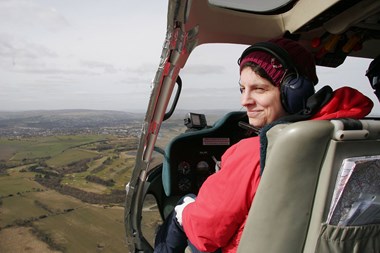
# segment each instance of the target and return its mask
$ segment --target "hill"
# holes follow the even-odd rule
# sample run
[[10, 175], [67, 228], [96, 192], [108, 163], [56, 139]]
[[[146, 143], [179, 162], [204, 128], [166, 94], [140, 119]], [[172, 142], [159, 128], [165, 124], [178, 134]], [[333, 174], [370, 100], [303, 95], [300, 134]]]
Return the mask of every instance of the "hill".
[[110, 127], [125, 124], [130, 124], [142, 120], [143, 116], [142, 114], [137, 114], [119, 111], [97, 110], [40, 110], [38, 111], [22, 111], [16, 112], [0, 111], [0, 128], [22, 127], [39, 128], [47, 129], [58, 128], [78, 128], [89, 127], [87, 128], [95, 127], [108, 126]]
[[137, 114], [119, 111], [93, 110], [48, 110], [44, 111], [22, 111], [16, 112], [0, 111], [0, 136], [5, 137], [19, 137], [42, 136], [77, 134], [113, 134], [126, 136], [127, 135], [138, 135], [141, 127], [141, 123], [143, 118], [143, 114]]

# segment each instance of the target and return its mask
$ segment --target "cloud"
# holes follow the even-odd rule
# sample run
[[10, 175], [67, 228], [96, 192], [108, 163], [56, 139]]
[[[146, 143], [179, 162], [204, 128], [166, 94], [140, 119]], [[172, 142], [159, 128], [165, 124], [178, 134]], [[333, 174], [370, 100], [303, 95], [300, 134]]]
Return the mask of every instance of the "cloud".
[[2, 0], [0, 3], [0, 28], [3, 30], [7, 29], [7, 26], [14, 27], [24, 30], [33, 27], [43, 28], [52, 31], [57, 31], [69, 26], [68, 21], [59, 13], [53, 8], [39, 4], [33, 1], [21, 0]]
[[58, 0], [47, 1], [43, 0], [0, 0], [0, 86], [2, 90], [0, 94], [0, 107], [4, 109], [67, 108], [115, 108], [145, 107], [151, 90], [151, 82], [159, 64], [162, 42], [165, 32], [165, 25], [167, 2], [153, 1], [148, 9], [141, 3], [132, 3], [122, 0], [109, 1], [73, 0], [62, 1]]
[[118, 72], [118, 69], [114, 68], [116, 67], [111, 64], [97, 61], [83, 61], [82, 60], [81, 65], [87, 67], [91, 69], [100, 70], [104, 72], [105, 73], [114, 73]]
[[150, 63], [141, 63], [140, 65], [132, 67], [128, 67], [126, 68], [126, 72], [140, 75], [142, 74], [146, 75], [148, 72], [148, 74], [153, 73], [158, 69], [159, 65], [158, 63], [157, 65]]
[[[34, 61], [39, 61], [42, 59], [51, 58], [55, 58], [59, 55], [45, 46], [25, 40], [22, 38], [5, 33], [0, 33], [0, 63], [7, 63], [12, 62], [12, 66], [16, 64], [16, 62], [23, 64], [27, 61], [33, 60]], [[32, 63], [36, 65], [36, 62]]]
[[95, 71], [91, 71], [82, 69], [68, 69], [60, 68], [40, 67], [34, 67], [30, 66], [26, 68], [14, 68], [13, 71], [15, 72], [33, 74], [54, 75], [99, 75], [101, 74]]
[[217, 65], [213, 64], [194, 64], [185, 68], [184, 73], [194, 75], [199, 75], [218, 74], [223, 74], [225, 71], [226, 70], [224, 66]]

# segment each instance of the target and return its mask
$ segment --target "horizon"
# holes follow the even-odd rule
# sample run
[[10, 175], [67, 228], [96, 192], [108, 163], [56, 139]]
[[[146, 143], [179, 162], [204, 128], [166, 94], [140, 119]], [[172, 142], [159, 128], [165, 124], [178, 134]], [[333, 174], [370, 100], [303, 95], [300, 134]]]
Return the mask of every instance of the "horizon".
[[[77, 108], [79, 109], [42, 109], [32, 110], [34, 109], [26, 110], [4, 110], [0, 109], [0, 113], [12, 113], [33, 112], [52, 112], [63, 111], [88, 111], [107, 112], [119, 112], [123, 113], [140, 114], [146, 114], [146, 111], [140, 110], [142, 111], [132, 110], [120, 110], [98, 109], [83, 109]], [[223, 113], [227, 113], [232, 111], [228, 109], [206, 109], [202, 111], [208, 113], [212, 112]], [[192, 112], [199, 112], [199, 110], [193, 110], [178, 108], [172, 113], [174, 114]], [[371, 112], [372, 113], [366, 116], [367, 117], [380, 117], [380, 113], [378, 114]], [[236, 110], [239, 111], [243, 111], [241, 110]]]

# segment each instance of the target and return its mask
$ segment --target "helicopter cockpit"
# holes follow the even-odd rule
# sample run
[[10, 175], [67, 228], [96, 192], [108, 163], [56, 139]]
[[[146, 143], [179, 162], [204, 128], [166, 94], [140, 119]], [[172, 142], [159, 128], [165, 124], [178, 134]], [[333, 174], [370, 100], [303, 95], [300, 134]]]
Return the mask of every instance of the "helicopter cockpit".
[[[272, 38], [281, 37], [295, 40], [310, 50], [313, 54], [321, 75], [325, 74], [331, 79], [347, 62], [354, 64], [360, 59], [364, 59], [361, 74], [363, 78], [371, 60], [380, 54], [380, 2], [375, 0], [349, 1], [338, 0], [324, 1], [302, 0], [264, 1], [232, 1], [214, 0], [184, 1], [168, 0], [167, 31], [160, 61], [153, 83], [152, 91], [144, 122], [132, 177], [126, 188], [125, 225], [130, 252], [153, 252], [155, 227], [148, 232], [145, 227], [158, 224], [162, 221], [152, 221], [149, 213], [145, 223], [147, 195], [155, 197], [147, 204], [156, 207], [160, 219], [166, 219], [180, 198], [189, 193], [197, 194], [206, 178], [219, 170], [221, 156], [229, 147], [243, 139], [261, 134], [248, 124], [246, 112], [232, 108], [221, 113], [212, 125], [208, 125], [209, 115], [203, 112], [181, 112], [185, 118], [176, 119], [176, 105], [185, 92], [182, 86], [186, 85], [186, 70], [199, 46], [205, 45], [209, 48], [220, 43], [241, 45], [236, 52], [240, 52], [249, 45]], [[268, 144], [265, 161], [265, 170], [249, 214], [237, 252], [375, 252], [380, 249], [380, 226], [373, 213], [371, 223], [355, 226], [337, 224], [328, 222], [337, 179], [341, 175], [340, 168], [347, 163], [354, 169], [361, 164], [368, 164], [371, 171], [370, 189], [373, 197], [379, 195], [380, 141], [380, 117], [379, 104], [367, 79], [365, 84], [351, 84], [355, 88], [369, 90], [375, 105], [374, 114], [359, 120], [346, 120], [338, 119], [277, 124], [266, 133]], [[181, 126], [179, 132], [170, 127], [179, 122]], [[350, 240], [370, 234], [365, 240]], [[194, 96], [189, 99], [196, 105], [198, 98]], [[347, 77], [352, 70], [348, 68], [343, 71]], [[165, 139], [163, 149], [158, 145]], [[279, 172], [278, 168], [288, 168]], [[236, 84], [231, 89], [237, 89]], [[212, 82], [205, 82], [212, 86]]]

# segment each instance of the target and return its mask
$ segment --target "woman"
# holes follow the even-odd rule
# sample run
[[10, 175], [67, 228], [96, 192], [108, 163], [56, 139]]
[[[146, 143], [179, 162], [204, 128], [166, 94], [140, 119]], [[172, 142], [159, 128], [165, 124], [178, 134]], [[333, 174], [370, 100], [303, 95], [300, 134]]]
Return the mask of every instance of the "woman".
[[[370, 112], [373, 105], [372, 101], [357, 91], [347, 87], [339, 89], [333, 93], [324, 92], [322, 98], [320, 94], [314, 94], [314, 86], [318, 81], [315, 65], [312, 54], [296, 42], [288, 39], [280, 38], [264, 43], [258, 43], [245, 50], [239, 60], [240, 70], [240, 77], [241, 103], [246, 109], [250, 125], [259, 128], [265, 128], [277, 122], [308, 118], [315, 119], [329, 119], [339, 117], [362, 118]], [[221, 170], [208, 178], [201, 187], [197, 197], [186, 196], [167, 219], [156, 236], [155, 252], [183, 252], [188, 240], [194, 252], [236, 252], [245, 224], [251, 204], [253, 200], [263, 172], [263, 165], [260, 161], [262, 155], [260, 136], [242, 140], [228, 149], [222, 157]], [[318, 103], [307, 103], [316, 98]]]

